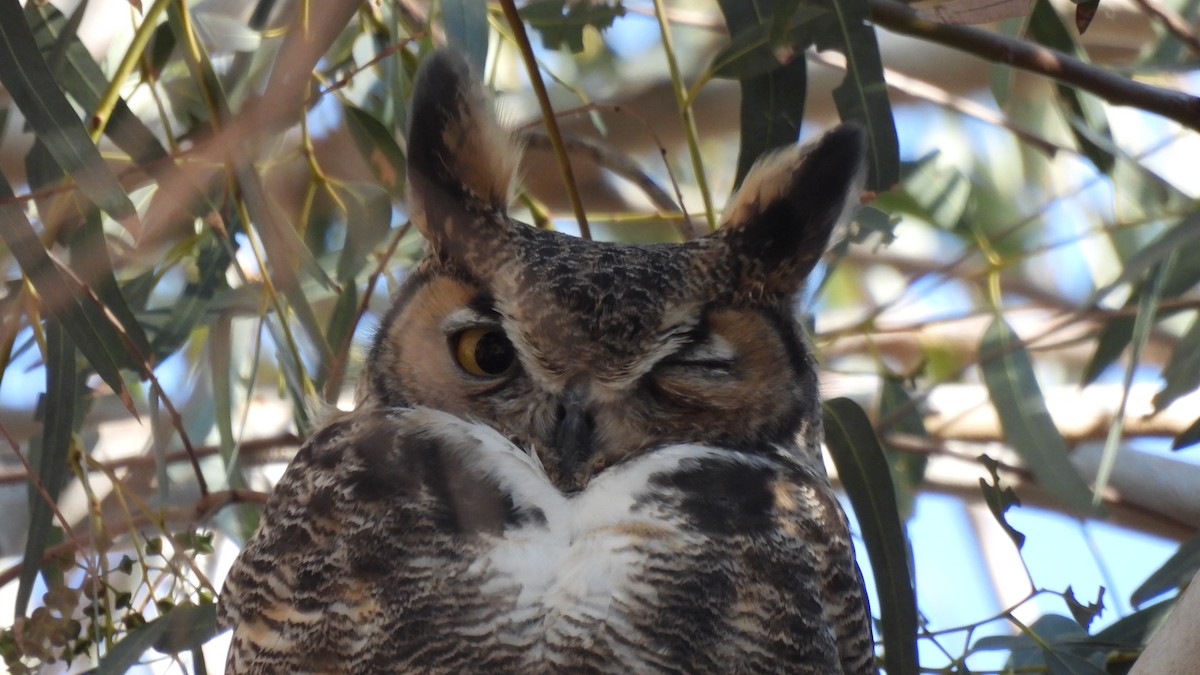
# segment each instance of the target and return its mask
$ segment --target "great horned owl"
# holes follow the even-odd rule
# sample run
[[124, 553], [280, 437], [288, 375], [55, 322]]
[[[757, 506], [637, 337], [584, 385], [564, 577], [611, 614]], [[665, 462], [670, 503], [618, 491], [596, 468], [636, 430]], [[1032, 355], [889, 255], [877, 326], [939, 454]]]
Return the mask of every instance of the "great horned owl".
[[505, 213], [519, 152], [494, 120], [490, 103], [460, 57], [442, 51], [429, 57], [417, 80], [408, 144], [411, 219], [429, 241], [429, 253], [402, 286], [378, 333], [363, 375], [359, 405], [317, 431], [297, 454], [266, 506], [260, 528], [239, 556], [223, 588], [219, 621], [233, 630], [229, 673], [873, 673], [868, 610], [847, 524], [820, 462], [821, 418], [815, 365], [793, 311], [795, 297], [838, 223], [858, 200], [865, 142], [858, 128], [840, 126], [809, 147], [789, 147], [760, 162], [725, 210], [722, 228], [684, 244], [632, 245], [593, 242], [515, 222]]

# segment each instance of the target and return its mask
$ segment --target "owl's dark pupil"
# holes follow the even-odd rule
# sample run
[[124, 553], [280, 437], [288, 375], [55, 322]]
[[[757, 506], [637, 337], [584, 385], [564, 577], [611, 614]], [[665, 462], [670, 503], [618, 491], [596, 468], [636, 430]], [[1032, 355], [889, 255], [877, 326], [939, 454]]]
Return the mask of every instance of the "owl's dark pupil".
[[490, 375], [496, 375], [504, 373], [512, 364], [515, 356], [513, 346], [504, 334], [499, 331], [493, 331], [485, 334], [479, 338], [475, 346], [474, 356], [476, 363], [482, 371]]

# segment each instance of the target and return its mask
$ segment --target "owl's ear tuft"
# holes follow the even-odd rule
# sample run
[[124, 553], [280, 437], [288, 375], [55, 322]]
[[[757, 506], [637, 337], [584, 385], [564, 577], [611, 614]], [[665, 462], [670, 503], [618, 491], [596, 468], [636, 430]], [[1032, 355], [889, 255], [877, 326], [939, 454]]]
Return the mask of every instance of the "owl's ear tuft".
[[413, 221], [435, 248], [444, 249], [448, 242], [469, 240], [480, 232], [456, 231], [464, 227], [472, 229], [504, 227], [503, 216], [510, 198], [513, 181], [521, 153], [511, 134], [501, 127], [496, 118], [491, 98], [475, 78], [466, 60], [456, 50], [444, 49], [427, 56], [417, 76], [410, 108], [407, 159], [411, 216]]
[[861, 127], [852, 123], [838, 126], [811, 144], [785, 148], [761, 159], [750, 172], [726, 209], [721, 228], [714, 236], [724, 241], [727, 254], [737, 259], [736, 268], [744, 272], [738, 282], [769, 293], [790, 294], [798, 289], [823, 254], [834, 230], [847, 219], [858, 204], [865, 177], [866, 136]]

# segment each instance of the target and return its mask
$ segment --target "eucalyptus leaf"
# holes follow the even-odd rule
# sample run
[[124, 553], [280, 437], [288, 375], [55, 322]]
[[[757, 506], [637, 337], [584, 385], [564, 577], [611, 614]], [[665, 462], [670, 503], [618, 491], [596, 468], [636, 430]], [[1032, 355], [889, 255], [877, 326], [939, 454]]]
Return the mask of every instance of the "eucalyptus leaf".
[[1200, 570], [1200, 535], [1196, 535], [1181, 544], [1174, 554], [1147, 578], [1132, 594], [1131, 601], [1135, 606], [1139, 606], [1163, 593], [1183, 586], [1190, 582]]
[[836, 19], [838, 29], [818, 38], [818, 47], [840, 49], [846, 58], [846, 74], [842, 82], [833, 92], [833, 98], [843, 121], [857, 121], [864, 127], [868, 137], [868, 168], [867, 189], [881, 192], [891, 189], [899, 179], [899, 144], [883, 70], [882, 61], [874, 29], [864, 22], [868, 12], [866, 0], [830, 0], [829, 4]]
[[1027, 350], [1016, 334], [1002, 317], [997, 316], [985, 332], [979, 349], [983, 378], [997, 412], [1005, 438], [1030, 469], [1039, 482], [1072, 512], [1083, 516], [1092, 510], [1092, 493], [1069, 461], [1067, 445], [1049, 414]]
[[15, 615], [22, 616], [26, 613], [38, 572], [42, 569], [42, 561], [54, 516], [51, 504], [46, 503], [46, 497], [56, 501], [72, 474], [69, 458], [75, 432], [82, 419], [80, 414], [87, 388], [77, 364], [75, 345], [58, 320], [51, 318], [45, 322], [46, 342], [45, 364], [46, 392], [40, 403], [42, 432], [36, 455], [31, 457], [45, 495], [31, 484], [29, 488], [30, 504], [29, 526], [16, 599]]
[[887, 461], [869, 419], [859, 405], [846, 398], [835, 398], [824, 403], [824, 421], [826, 443], [848, 497], [853, 506], [874, 572], [882, 620], [886, 670], [892, 673], [917, 673], [918, 667], [916, 640], [917, 622], [916, 600], [909, 563], [907, 534], [897, 511], [896, 497]]
[[[1029, 35], [1038, 42], [1085, 61], [1087, 57], [1048, 0], [1034, 0], [1033, 10], [1029, 24]], [[1063, 84], [1057, 84], [1056, 88], [1069, 120], [1073, 124], [1077, 122], [1095, 134], [1102, 137], [1109, 143], [1113, 143], [1112, 137], [1103, 103], [1094, 95]], [[1083, 152], [1102, 173], [1109, 173], [1114, 169], [1115, 157], [1111, 152], [1092, 140], [1089, 134], [1080, 132], [1073, 127], [1075, 138]]]
[[597, 0], [593, 2], [573, 2], [568, 6], [566, 0], [535, 0], [520, 7], [521, 18], [541, 34], [544, 47], [551, 50], [558, 49], [565, 44], [571, 52], [577, 53], [583, 50], [583, 31], [589, 27], [602, 31], [612, 26], [615, 19], [623, 17], [626, 11], [621, 0]]
[[75, 179], [80, 188], [93, 202], [136, 235], [141, 228], [136, 210], [112, 171], [104, 161], [79, 117], [59, 88], [51, 85], [55, 80], [41, 53], [18, 0], [0, 0], [0, 81], [37, 135], [62, 168]]

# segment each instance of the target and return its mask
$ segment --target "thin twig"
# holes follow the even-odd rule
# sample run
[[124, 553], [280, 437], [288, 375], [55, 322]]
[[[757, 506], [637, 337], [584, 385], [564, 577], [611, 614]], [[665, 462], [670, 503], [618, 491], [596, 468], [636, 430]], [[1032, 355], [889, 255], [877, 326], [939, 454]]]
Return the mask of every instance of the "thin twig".
[[[202, 522], [208, 520], [225, 506], [244, 503], [265, 504], [268, 496], [264, 493], [250, 490], [229, 490], [210, 493], [196, 501], [192, 506], [165, 509], [157, 515], [158, 520], [147, 514], [134, 516], [128, 523], [127, 531], [167, 522]], [[52, 560], [61, 556], [75, 552], [92, 543], [91, 532], [81, 535], [69, 534], [67, 540], [45, 549], [42, 561]], [[0, 587], [7, 585], [19, 577], [23, 568], [23, 563], [18, 563], [0, 572]], [[112, 528], [106, 524], [104, 530], [109, 532]]]
[[[160, 457], [145, 454], [100, 462], [85, 468], [91, 471], [99, 471], [104, 469], [117, 470], [153, 466], [160, 461], [168, 464], [191, 460], [187, 450], [176, 450], [164, 454]], [[278, 450], [294, 449], [301, 444], [301, 439], [292, 433], [284, 433], [275, 436], [244, 441], [239, 444], [239, 454], [255, 456]], [[29, 475], [24, 471], [10, 470], [0, 472], [0, 486], [24, 482]], [[221, 449], [219, 445], [210, 445], [192, 448], [196, 457], [206, 457], [218, 455]], [[284, 459], [290, 458], [289, 454]]]
[[1200, 55], [1200, 38], [1187, 21], [1173, 9], [1156, 0], [1134, 0], [1142, 9], [1162, 22], [1166, 29], [1187, 46], [1193, 54]]
[[[564, 137], [563, 142], [566, 149], [586, 156], [597, 165], [632, 183], [640, 189], [658, 211], [669, 213], [682, 213], [682, 209], [675, 200], [633, 161], [605, 144], [584, 137]], [[552, 140], [545, 132], [531, 130], [520, 134], [521, 141], [528, 147], [544, 149], [551, 147]], [[686, 230], [680, 233], [687, 239], [692, 239], [695, 235], [685, 221], [679, 221]]]
[[574, 175], [562, 138], [552, 106], [526, 31], [513, 0], [499, 0], [505, 16], [513, 31], [514, 37], [526, 67], [532, 87], [538, 100], [563, 178], [568, 196], [572, 205], [582, 238], [590, 240], [591, 234]]
[[703, 201], [706, 220], [710, 231], [716, 229], [717, 223], [712, 197], [709, 188], [699, 148], [698, 135], [693, 112], [682, 79], [682, 75], [677, 62], [669, 23], [667, 18], [663, 0], [654, 0], [655, 13], [659, 26], [665, 54], [678, 109], [685, 134], [698, 188]]

